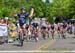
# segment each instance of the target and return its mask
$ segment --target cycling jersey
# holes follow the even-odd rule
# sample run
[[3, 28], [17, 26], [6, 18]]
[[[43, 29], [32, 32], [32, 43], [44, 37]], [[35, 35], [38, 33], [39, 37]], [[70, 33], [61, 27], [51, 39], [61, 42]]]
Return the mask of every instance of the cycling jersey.
[[37, 28], [39, 26], [38, 23], [33, 23], [33, 25], [32, 23], [33, 27]]
[[66, 28], [67, 26], [68, 25], [63, 25], [63, 28]]
[[19, 22], [20, 26], [22, 26], [26, 23], [27, 17], [30, 15], [26, 13], [24, 14], [17, 14], [17, 15], [19, 18]]
[[42, 21], [41, 25], [43, 26], [41, 27], [47, 27], [47, 25], [45, 21]]

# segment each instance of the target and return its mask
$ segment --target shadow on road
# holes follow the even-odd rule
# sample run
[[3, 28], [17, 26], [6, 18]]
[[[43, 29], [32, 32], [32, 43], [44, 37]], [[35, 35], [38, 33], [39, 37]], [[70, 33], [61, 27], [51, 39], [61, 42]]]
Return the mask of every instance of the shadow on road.
[[13, 46], [22, 47], [20, 44], [13, 44]]
[[0, 45], [4, 44], [4, 42], [0, 41]]
[[75, 38], [75, 37], [71, 37], [74, 38]]
[[75, 44], [75, 42], [71, 42], [70, 44]]

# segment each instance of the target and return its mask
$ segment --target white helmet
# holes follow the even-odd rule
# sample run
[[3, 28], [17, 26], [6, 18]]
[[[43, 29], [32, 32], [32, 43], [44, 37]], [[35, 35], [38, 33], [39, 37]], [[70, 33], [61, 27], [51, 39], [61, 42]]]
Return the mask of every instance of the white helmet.
[[42, 18], [42, 20], [46, 20], [46, 18]]
[[8, 17], [5, 17], [5, 20], [8, 20]]

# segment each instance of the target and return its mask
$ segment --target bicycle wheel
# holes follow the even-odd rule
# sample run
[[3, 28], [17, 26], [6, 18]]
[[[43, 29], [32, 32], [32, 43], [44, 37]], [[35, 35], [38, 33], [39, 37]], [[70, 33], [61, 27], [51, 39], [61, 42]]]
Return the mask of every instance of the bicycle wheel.
[[43, 39], [46, 39], [46, 36], [44, 32], [42, 32], [42, 35]]
[[24, 34], [23, 33], [19, 33], [19, 38], [20, 46], [23, 46], [24, 36]]
[[66, 39], [66, 34], [62, 32], [62, 38], [65, 39]]

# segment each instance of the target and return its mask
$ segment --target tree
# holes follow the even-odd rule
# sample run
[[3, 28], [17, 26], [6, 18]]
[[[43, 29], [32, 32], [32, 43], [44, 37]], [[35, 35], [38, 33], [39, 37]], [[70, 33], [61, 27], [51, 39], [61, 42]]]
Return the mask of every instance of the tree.
[[[0, 17], [4, 16], [2, 15], [8, 16], [12, 16], [10, 15], [14, 12], [18, 13], [21, 7], [25, 7], [27, 12], [29, 13], [30, 6], [33, 6], [35, 9], [35, 13], [37, 17], [42, 16], [46, 17], [50, 22], [53, 22], [53, 17], [56, 17], [54, 16], [59, 17], [62, 18], [60, 17], [66, 18], [70, 18], [74, 16], [75, 14], [75, 7], [74, 3], [75, 5], [75, 0], [53, 0], [52, 4], [51, 2], [50, 4], [48, 0], [46, 0], [46, 3], [42, 2], [42, 0], [33, 0], [35, 1], [31, 0], [0, 0]], [[3, 9], [4, 9], [4, 10], [3, 11]]]

